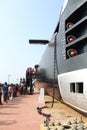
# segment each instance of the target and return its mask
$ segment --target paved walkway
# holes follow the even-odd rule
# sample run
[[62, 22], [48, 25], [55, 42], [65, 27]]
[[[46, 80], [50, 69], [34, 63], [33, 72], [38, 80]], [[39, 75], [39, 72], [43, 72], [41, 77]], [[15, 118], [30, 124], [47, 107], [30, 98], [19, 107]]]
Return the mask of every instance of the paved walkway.
[[39, 99], [39, 93], [37, 93], [37, 90], [34, 95], [23, 95], [19, 96], [16, 98], [7, 102], [9, 103], [7, 104], [4, 103], [3, 105], [0, 105], [0, 130], [40, 130], [40, 124], [43, 123], [44, 119], [43, 116], [39, 115], [37, 111], [37, 108], [39, 104], [38, 97]]
[[36, 88], [35, 91], [34, 95], [23, 95], [19, 96], [16, 98], [12, 100], [9, 100], [7, 104], [0, 105], [0, 130], [40, 130], [40, 124], [44, 124], [43, 123], [46, 118], [39, 114], [38, 115], [37, 109], [38, 105], [39, 107], [43, 107], [45, 104], [48, 108], [43, 109], [42, 113], [51, 114], [51, 122], [60, 122], [64, 124], [68, 121], [73, 121], [73, 119], [77, 118], [79, 121], [81, 117], [85, 122], [87, 127], [87, 117], [85, 117], [72, 109], [69, 107], [55, 100], [55, 102], [53, 106], [53, 108], [51, 108], [52, 102], [52, 97], [46, 95], [45, 98], [46, 103], [44, 104], [40, 104], [39, 101], [39, 93]]

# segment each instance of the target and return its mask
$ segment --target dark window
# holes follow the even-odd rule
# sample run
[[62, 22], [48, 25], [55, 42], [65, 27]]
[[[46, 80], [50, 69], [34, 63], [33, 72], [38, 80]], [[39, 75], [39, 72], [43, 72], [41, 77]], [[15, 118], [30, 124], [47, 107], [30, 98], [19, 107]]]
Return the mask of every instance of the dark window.
[[75, 83], [70, 83], [70, 92], [75, 92]]
[[76, 89], [77, 87], [76, 92], [81, 93], [83, 93], [83, 82], [79, 82], [81, 83], [76, 83]]
[[83, 93], [83, 82], [77, 82], [79, 83], [75, 82], [77, 83], [70, 83], [70, 92], [79, 93]]

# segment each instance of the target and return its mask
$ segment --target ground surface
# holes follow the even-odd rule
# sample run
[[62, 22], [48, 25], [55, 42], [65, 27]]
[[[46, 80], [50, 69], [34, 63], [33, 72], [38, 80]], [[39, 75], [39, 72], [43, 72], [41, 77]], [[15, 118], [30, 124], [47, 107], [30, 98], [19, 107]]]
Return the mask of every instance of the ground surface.
[[39, 114], [38, 115], [37, 109], [38, 105], [39, 107], [43, 107], [45, 104], [48, 108], [43, 109], [42, 112], [45, 113], [51, 114], [52, 117], [49, 119], [51, 119], [50, 122], [59, 122], [59, 121], [64, 124], [69, 120], [72, 120], [76, 118], [79, 120], [82, 118], [87, 125], [87, 118], [80, 114], [75, 111], [67, 106], [57, 101], [55, 101], [55, 102], [52, 108], [51, 109], [52, 102], [52, 98], [48, 96], [45, 96], [45, 98], [46, 104], [39, 103], [39, 93], [36, 88], [35, 91], [34, 95], [25, 95], [19, 96], [16, 98], [10, 101], [8, 101], [8, 104], [6, 104], [0, 105], [0, 130], [40, 130], [40, 124], [42, 124], [46, 118]]

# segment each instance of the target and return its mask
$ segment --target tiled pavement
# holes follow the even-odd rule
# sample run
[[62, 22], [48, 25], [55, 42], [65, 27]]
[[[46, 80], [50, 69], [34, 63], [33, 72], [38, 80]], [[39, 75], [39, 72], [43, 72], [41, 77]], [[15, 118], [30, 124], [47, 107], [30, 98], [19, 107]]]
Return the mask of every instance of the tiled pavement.
[[5, 104], [5, 103], [2, 105], [0, 105], [0, 130], [40, 130], [40, 124], [43, 123], [44, 119], [44, 117], [38, 114], [37, 109], [37, 108], [39, 105], [39, 100], [38, 102], [39, 94], [37, 91], [33, 94], [35, 95], [25, 95], [19, 96], [16, 98], [10, 101], [8, 101], [8, 104]]
[[41, 115], [38, 114], [37, 109], [38, 105], [39, 107], [43, 107], [45, 105], [49, 107], [44, 109], [43, 109], [42, 113], [43, 112], [47, 114], [51, 114], [51, 122], [55, 121], [55, 122], [59, 121], [63, 123], [64, 123], [69, 120], [74, 120], [72, 119], [77, 118], [79, 120], [82, 116], [82, 118], [85, 122], [87, 127], [87, 117], [85, 117], [75, 111], [69, 107], [57, 101], [56, 100], [54, 104], [52, 109], [51, 107], [52, 103], [52, 98], [50, 96], [46, 96], [45, 94], [45, 99], [46, 103], [48, 100], [48, 103], [44, 104], [39, 103], [39, 93], [36, 88], [35, 91], [36, 92], [32, 95], [23, 95], [19, 96], [16, 98], [12, 100], [9, 100], [7, 104], [0, 105], [0, 130], [40, 130], [40, 124], [42, 124], [44, 122], [45, 118]]

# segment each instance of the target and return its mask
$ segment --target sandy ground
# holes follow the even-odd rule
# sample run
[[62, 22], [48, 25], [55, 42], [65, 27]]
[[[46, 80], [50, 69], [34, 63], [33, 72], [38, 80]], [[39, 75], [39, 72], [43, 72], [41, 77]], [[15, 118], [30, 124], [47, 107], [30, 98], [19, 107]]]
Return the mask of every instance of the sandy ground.
[[83, 116], [82, 114], [78, 112], [66, 105], [56, 100], [55, 100], [52, 108], [51, 109], [52, 103], [52, 97], [48, 96], [45, 96], [45, 101], [47, 102], [46, 105], [47, 107], [48, 105], [48, 111], [47, 109], [48, 113], [50, 113], [52, 115], [50, 123], [51, 122], [55, 122], [56, 123], [61, 122], [61, 124], [66, 124], [70, 121], [73, 122], [75, 120], [79, 121], [83, 120], [83, 121], [87, 127], [87, 117]]

